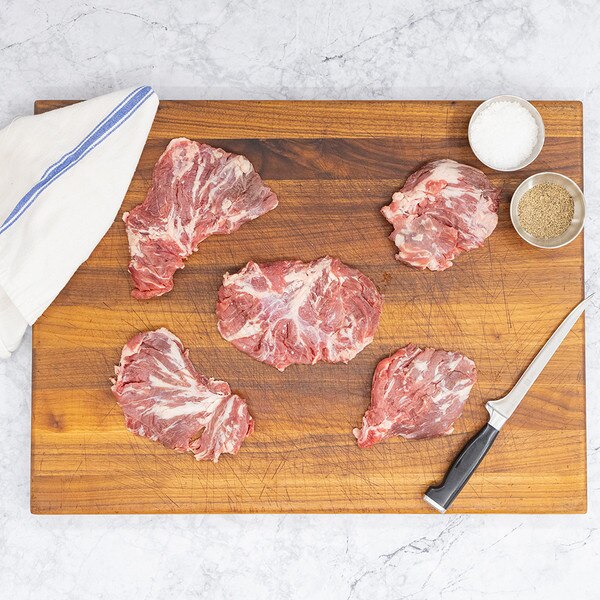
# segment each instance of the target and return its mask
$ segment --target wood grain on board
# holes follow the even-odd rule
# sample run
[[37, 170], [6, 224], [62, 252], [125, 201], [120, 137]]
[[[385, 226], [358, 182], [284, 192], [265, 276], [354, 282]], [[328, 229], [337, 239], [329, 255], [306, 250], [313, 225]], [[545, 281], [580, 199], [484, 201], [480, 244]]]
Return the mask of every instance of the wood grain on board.
[[[497, 229], [482, 249], [460, 256], [453, 268], [441, 273], [420, 272], [395, 262], [390, 226], [378, 212], [413, 170], [427, 160], [448, 157], [481, 167], [469, 149], [466, 136], [468, 120], [478, 102], [330, 102], [162, 101], [129, 192], [110, 231], [34, 327], [31, 506], [34, 513], [278, 512], [430, 512], [421, 495], [432, 482], [438, 482], [463, 444], [487, 419], [484, 403], [507, 392], [558, 324], [583, 295], [583, 236], [565, 248], [549, 252], [526, 245], [511, 228], [508, 209], [511, 193], [526, 176], [544, 170], [556, 170], [582, 184], [582, 105], [577, 102], [535, 102], [546, 124], [546, 144], [534, 164], [517, 173], [498, 173], [482, 168], [503, 191]], [[248, 260], [313, 259], [328, 253], [370, 275], [386, 298], [376, 341], [347, 365], [291, 366], [283, 374], [237, 351], [219, 336], [213, 308], [223, 273], [240, 269]], [[167, 295], [147, 302], [131, 299], [127, 242], [121, 214], [142, 201], [150, 184], [153, 165], [171, 138], [179, 136], [201, 140], [247, 156], [281, 199], [278, 208], [229, 236], [211, 236], [175, 277], [175, 289]], [[582, 318], [574, 328], [499, 437], [493, 449], [454, 504], [453, 512], [585, 512], [586, 502], [584, 331]], [[191, 349], [191, 359], [202, 373], [225, 380], [248, 401], [257, 426], [236, 457], [224, 455], [216, 465], [176, 453], [127, 431], [108, 383], [124, 343], [138, 331], [167, 326]], [[451, 436], [422, 441], [391, 440], [360, 451], [351, 433], [368, 405], [372, 373], [378, 361], [408, 342], [462, 352], [476, 361], [480, 377]], [[69, 104], [64, 101], [38, 101], [37, 113]]]

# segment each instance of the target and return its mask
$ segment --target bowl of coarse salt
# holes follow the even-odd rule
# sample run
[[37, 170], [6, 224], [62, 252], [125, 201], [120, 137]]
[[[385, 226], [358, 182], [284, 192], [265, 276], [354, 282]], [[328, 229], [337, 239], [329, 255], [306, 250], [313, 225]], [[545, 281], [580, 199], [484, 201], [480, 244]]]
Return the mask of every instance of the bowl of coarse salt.
[[482, 103], [474, 112], [469, 122], [468, 137], [472, 151], [483, 164], [497, 171], [514, 171], [524, 168], [536, 159], [543, 147], [545, 135], [544, 124], [540, 114], [532, 104], [520, 97], [509, 95], [500, 95], [492, 98]]

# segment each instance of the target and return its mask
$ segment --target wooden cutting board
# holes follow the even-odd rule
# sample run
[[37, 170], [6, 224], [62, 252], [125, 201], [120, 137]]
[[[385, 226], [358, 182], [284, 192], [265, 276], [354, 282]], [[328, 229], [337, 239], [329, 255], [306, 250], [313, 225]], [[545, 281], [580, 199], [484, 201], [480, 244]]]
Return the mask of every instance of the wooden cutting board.
[[[34, 328], [31, 487], [31, 509], [33, 513], [430, 512], [421, 495], [431, 483], [439, 481], [459, 449], [487, 418], [484, 403], [507, 392], [558, 324], [583, 296], [583, 235], [564, 249], [546, 251], [527, 246], [510, 227], [509, 202], [512, 192], [524, 178], [538, 171], [556, 170], [582, 184], [582, 105], [578, 102], [536, 102], [546, 125], [546, 144], [535, 164], [517, 173], [497, 173], [483, 169], [503, 191], [497, 229], [482, 249], [461, 256], [454, 267], [442, 273], [420, 272], [395, 262], [390, 226], [378, 212], [413, 170], [429, 159], [448, 157], [480, 167], [467, 144], [467, 123], [478, 102], [162, 102], [129, 192], [110, 231]], [[240, 269], [248, 260], [313, 259], [328, 253], [370, 275], [386, 298], [376, 341], [347, 365], [292, 366], [283, 374], [237, 351], [218, 335], [214, 308], [223, 273]], [[182, 135], [246, 155], [280, 198], [280, 207], [228, 236], [213, 236], [201, 244], [199, 251], [176, 276], [174, 292], [152, 301], [131, 300], [127, 242], [121, 214], [142, 201], [150, 185], [152, 167], [170, 139]], [[495, 446], [452, 507], [454, 512], [585, 512], [586, 506], [584, 327], [580, 320], [500, 435]], [[190, 348], [192, 361], [204, 374], [225, 380], [248, 401], [257, 426], [236, 457], [224, 455], [217, 465], [176, 453], [127, 431], [108, 383], [124, 343], [138, 331], [167, 326]], [[365, 451], [358, 448], [352, 435], [369, 403], [371, 377], [378, 361], [408, 342], [462, 352], [476, 361], [480, 378], [452, 435], [425, 441], [389, 440]], [[69, 104], [63, 101], [38, 101], [36, 113]]]

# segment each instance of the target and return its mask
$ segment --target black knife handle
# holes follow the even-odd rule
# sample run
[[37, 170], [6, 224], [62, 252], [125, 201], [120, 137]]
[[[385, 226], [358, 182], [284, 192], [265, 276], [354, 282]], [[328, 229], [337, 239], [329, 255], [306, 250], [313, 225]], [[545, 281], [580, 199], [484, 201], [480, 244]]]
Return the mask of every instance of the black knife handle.
[[468, 481], [491, 447], [499, 432], [488, 423], [473, 437], [469, 440], [451, 465], [441, 485], [429, 487], [425, 495], [424, 499], [441, 512], [445, 512], [449, 507]]

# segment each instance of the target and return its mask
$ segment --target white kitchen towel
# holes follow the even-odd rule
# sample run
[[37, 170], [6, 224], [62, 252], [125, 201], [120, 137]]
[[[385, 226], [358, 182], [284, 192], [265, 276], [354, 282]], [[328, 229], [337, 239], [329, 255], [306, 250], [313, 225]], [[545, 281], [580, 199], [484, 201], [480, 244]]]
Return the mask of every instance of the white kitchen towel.
[[33, 324], [59, 293], [80, 265], [86, 260], [112, 223], [129, 186], [157, 110], [158, 99], [151, 87], [144, 86], [120, 91], [38, 115], [19, 118], [0, 132], [0, 357], [8, 357], [18, 345], [28, 324]]

